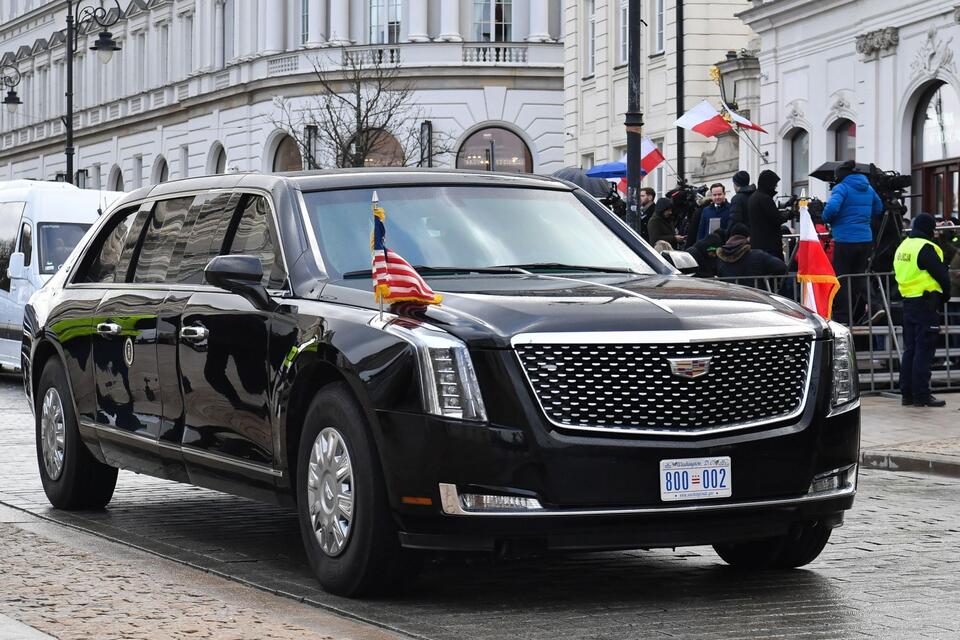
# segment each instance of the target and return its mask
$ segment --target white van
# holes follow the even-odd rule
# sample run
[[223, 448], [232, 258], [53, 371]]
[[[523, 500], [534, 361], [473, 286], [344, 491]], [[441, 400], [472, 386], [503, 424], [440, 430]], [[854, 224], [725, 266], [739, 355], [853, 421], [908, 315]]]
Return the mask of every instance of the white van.
[[67, 183], [14, 180], [0, 183], [0, 366], [19, 369], [24, 306], [34, 291], [40, 288], [60, 267], [95, 220], [122, 193], [81, 189]]

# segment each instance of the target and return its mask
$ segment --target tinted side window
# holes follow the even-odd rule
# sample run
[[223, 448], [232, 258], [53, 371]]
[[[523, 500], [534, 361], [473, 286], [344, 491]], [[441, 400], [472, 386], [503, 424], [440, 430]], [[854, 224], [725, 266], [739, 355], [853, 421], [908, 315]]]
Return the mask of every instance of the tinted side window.
[[169, 278], [181, 284], [202, 284], [204, 280], [203, 271], [209, 261], [218, 254], [221, 248], [220, 235], [227, 227], [236, 208], [239, 196], [229, 192], [202, 194], [195, 198], [186, 222], [182, 229], [174, 256], [179, 256], [177, 276]]
[[9, 266], [10, 255], [15, 251], [17, 233], [25, 203], [21, 202], [0, 203], [0, 289], [10, 291], [10, 280], [7, 274], [7, 270]]
[[24, 254], [24, 266], [30, 266], [32, 257], [32, 250], [33, 246], [32, 239], [32, 229], [30, 224], [25, 222], [21, 225], [19, 251]]
[[188, 197], [161, 201], [155, 204], [136, 258], [133, 282], [140, 283], [162, 283], [166, 282], [176, 244], [191, 204], [194, 197]]
[[270, 289], [279, 289], [284, 287], [286, 276], [280, 256], [279, 243], [274, 226], [270, 207], [266, 198], [262, 196], [246, 195], [241, 200], [240, 207], [231, 224], [224, 240], [224, 253], [231, 255], [245, 254], [259, 257], [263, 266], [264, 277], [263, 284]]
[[115, 281], [124, 282], [126, 274], [124, 269], [118, 268], [126, 242], [127, 236], [134, 222], [138, 208], [134, 207], [118, 212], [114, 217], [100, 232], [98, 236], [93, 242], [81, 268], [75, 282], [92, 283], [111, 283]]

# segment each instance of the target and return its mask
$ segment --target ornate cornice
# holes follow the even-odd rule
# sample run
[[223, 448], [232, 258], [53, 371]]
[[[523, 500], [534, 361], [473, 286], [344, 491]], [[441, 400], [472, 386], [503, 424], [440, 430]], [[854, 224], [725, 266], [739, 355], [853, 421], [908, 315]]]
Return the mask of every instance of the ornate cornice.
[[864, 59], [871, 58], [881, 53], [890, 52], [898, 47], [899, 41], [899, 30], [895, 27], [887, 27], [856, 36], [856, 50]]
[[936, 26], [931, 26], [927, 33], [926, 42], [917, 50], [911, 63], [911, 70], [914, 77], [935, 77], [939, 71], [944, 70], [956, 74], [956, 65], [953, 48], [950, 46], [954, 38], [952, 37], [945, 41], [939, 38]]

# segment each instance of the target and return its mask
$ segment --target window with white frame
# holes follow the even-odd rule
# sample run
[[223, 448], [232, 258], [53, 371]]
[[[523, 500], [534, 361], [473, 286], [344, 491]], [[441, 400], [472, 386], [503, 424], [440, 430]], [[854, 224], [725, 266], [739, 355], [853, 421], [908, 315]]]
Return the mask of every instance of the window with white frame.
[[588, 77], [593, 76], [595, 72], [596, 36], [596, 19], [595, 0], [588, 0], [585, 4], [585, 20], [587, 27], [585, 31], [586, 42], [584, 47], [586, 56], [585, 62], [584, 75]]
[[478, 42], [512, 42], [512, 0], [473, 0], [474, 40]]
[[595, 161], [594, 159], [595, 157], [594, 153], [581, 154], [581, 169], [586, 171], [594, 167]]
[[306, 44], [309, 39], [309, 8], [310, 0], [301, 0], [300, 15], [300, 44]]
[[629, 59], [629, 0], [620, 0], [619, 13], [619, 64], [624, 65], [628, 63]]
[[401, 0], [369, 0], [369, 44], [389, 44], [398, 43], [400, 39], [401, 11]]
[[653, 53], [662, 53], [664, 50], [664, 33], [665, 15], [664, 0], [653, 0]]

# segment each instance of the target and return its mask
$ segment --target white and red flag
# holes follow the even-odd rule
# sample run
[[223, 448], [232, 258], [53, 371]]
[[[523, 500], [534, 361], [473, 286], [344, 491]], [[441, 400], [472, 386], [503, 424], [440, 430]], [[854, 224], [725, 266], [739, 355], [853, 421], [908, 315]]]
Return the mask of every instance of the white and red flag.
[[798, 266], [797, 277], [801, 287], [801, 305], [827, 319], [831, 318], [833, 301], [840, 287], [838, 279], [825, 251], [808, 210], [806, 197], [802, 196], [800, 203], [800, 229], [799, 246], [796, 254]]
[[372, 270], [375, 298], [378, 303], [388, 303], [409, 301], [427, 304], [439, 304], [443, 298], [434, 292], [415, 269], [399, 255], [386, 247], [385, 212], [379, 205], [377, 193], [373, 192], [373, 205], [374, 227], [371, 240], [372, 258]]
[[665, 158], [654, 142], [648, 138], [643, 138], [641, 142], [641, 170], [644, 175], [649, 174], [655, 170], [657, 166], [664, 162]]
[[758, 131], [764, 133], [768, 132], [755, 123], [734, 111], [731, 107], [722, 101], [723, 107], [730, 117], [731, 121], [739, 126], [740, 128]]
[[678, 127], [695, 131], [706, 137], [715, 137], [732, 129], [731, 124], [705, 99], [678, 119], [675, 124]]

